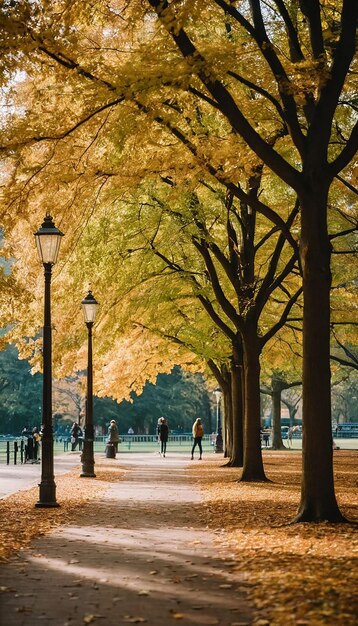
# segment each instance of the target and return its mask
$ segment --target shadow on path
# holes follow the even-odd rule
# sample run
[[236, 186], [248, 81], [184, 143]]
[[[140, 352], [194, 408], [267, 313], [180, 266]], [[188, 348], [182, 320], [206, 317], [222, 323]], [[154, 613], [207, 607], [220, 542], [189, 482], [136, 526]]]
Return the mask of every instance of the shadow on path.
[[88, 623], [112, 626], [124, 623], [145, 623], [151, 626], [164, 626], [178, 622], [184, 626], [199, 624], [215, 624], [226, 626], [251, 624], [252, 613], [245, 597], [244, 585], [238, 574], [232, 574], [230, 557], [220, 558], [215, 541], [215, 533], [201, 527], [199, 513], [201, 502], [200, 493], [191, 483], [186, 470], [187, 463], [180, 455], [165, 459], [150, 455], [138, 457], [133, 456], [113, 461], [128, 470], [121, 481], [109, 484], [109, 489], [99, 501], [93, 501], [75, 515], [70, 524], [57, 527], [53, 533], [40, 538], [17, 559], [2, 567], [0, 581], [3, 591], [1, 595], [0, 622], [7, 626], [29, 626], [35, 623], [47, 626], [79, 626]]

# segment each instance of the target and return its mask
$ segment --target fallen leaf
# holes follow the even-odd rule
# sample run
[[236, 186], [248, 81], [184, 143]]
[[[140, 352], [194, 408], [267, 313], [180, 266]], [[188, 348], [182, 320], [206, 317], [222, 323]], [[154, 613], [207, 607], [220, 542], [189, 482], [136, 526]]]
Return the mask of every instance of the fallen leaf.
[[21, 606], [16, 608], [15, 607], [15, 612], [22, 613], [32, 613], [33, 611], [34, 610], [30, 607], [25, 606]]
[[88, 614], [83, 617], [83, 621], [85, 624], [89, 624], [93, 622], [98, 618], [102, 618], [104, 617], [103, 615], [95, 614]]

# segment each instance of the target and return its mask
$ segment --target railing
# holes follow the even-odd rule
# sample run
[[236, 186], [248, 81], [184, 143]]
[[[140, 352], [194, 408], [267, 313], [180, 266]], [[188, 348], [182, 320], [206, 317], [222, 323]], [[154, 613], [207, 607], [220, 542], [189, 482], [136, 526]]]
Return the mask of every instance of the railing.
[[19, 440], [3, 440], [0, 445], [0, 462], [6, 462], [7, 465], [12, 464], [16, 465], [19, 461], [21, 464], [24, 462], [25, 452], [25, 443], [23, 439]]
[[358, 437], [358, 426], [357, 428], [353, 428], [341, 429], [337, 430], [339, 431], [333, 430], [332, 434], [334, 438], [339, 438], [343, 439], [356, 438]]
[[[27, 442], [23, 437], [18, 438], [0, 439], [0, 464], [21, 464], [26, 462], [26, 448]], [[119, 451], [155, 451], [158, 444], [157, 436], [152, 434], [134, 435], [122, 434], [120, 437]], [[177, 435], [169, 435], [168, 447], [177, 448], [186, 447], [189, 451], [192, 441], [192, 436], [188, 433]], [[358, 438], [358, 427], [344, 429], [332, 430], [332, 436], [334, 440]], [[71, 443], [69, 437], [55, 437], [54, 442], [54, 454], [57, 455], [71, 450]], [[108, 435], [95, 437], [94, 448], [94, 452], [104, 452], [108, 439]], [[203, 445], [206, 450], [213, 449], [215, 442], [215, 435], [210, 434], [203, 437]], [[302, 437], [302, 432], [295, 432], [292, 437], [298, 439]], [[80, 445], [77, 445], [76, 452], [81, 451]], [[282, 432], [283, 438], [287, 438], [287, 434]]]
[[[124, 434], [120, 434], [120, 442], [118, 448], [119, 452], [131, 451], [136, 452], [154, 451], [159, 448], [159, 444], [157, 436], [152, 434], [132, 435]], [[186, 434], [174, 435], [169, 435], [168, 442], [168, 448], [173, 450], [187, 449], [189, 453], [193, 440], [192, 435], [187, 433]], [[100, 452], [105, 449], [106, 444], [108, 440], [108, 436], [100, 436], [95, 438], [94, 448], [96, 452]], [[212, 439], [212, 435], [205, 435], [203, 438], [203, 446], [207, 451], [213, 444]]]
[[[120, 434], [120, 439], [122, 443], [133, 441], [131, 442], [144, 443], [156, 443], [158, 439], [157, 440], [157, 435], [150, 434], [136, 435]], [[169, 434], [169, 441], [180, 443], [185, 442], [192, 441], [192, 435], [188, 433], [177, 435], [178, 434], [173, 435]], [[108, 436], [104, 435], [105, 436], [99, 436], [94, 439], [97, 441], [101, 441], [105, 442], [108, 440]], [[211, 436], [212, 435], [203, 435], [203, 441], [209, 441]]]

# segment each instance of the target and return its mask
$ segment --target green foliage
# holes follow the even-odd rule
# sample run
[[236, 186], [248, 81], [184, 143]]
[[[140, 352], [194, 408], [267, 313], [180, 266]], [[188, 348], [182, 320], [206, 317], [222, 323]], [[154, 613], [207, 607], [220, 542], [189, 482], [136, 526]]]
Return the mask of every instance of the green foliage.
[[40, 426], [41, 422], [42, 380], [42, 374], [31, 374], [31, 367], [27, 361], [19, 359], [17, 349], [10, 344], [4, 351], [0, 352], [0, 433], [19, 435], [24, 427]]
[[141, 395], [131, 393], [131, 401], [124, 401], [118, 403], [108, 398], [94, 398], [94, 421], [96, 425], [102, 425], [105, 433], [110, 419], [116, 419], [121, 434], [127, 433], [129, 426], [133, 428], [136, 434], [155, 434], [159, 417], [164, 416], [168, 419], [170, 431], [176, 430], [190, 432], [192, 424], [198, 415], [202, 418], [207, 432], [211, 429], [211, 404], [208, 389], [204, 377], [200, 374], [187, 374], [176, 366], [170, 374], [159, 374], [155, 384], [146, 383]]

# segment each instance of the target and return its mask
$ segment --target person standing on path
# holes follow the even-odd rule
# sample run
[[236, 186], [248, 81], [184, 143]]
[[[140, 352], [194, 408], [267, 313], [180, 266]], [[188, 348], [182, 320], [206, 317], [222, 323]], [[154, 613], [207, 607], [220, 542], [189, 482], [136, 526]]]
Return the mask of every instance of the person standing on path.
[[262, 435], [264, 445], [266, 448], [269, 447], [270, 439], [270, 430], [268, 429], [264, 429]]
[[71, 430], [71, 451], [75, 451], [77, 447], [79, 441], [79, 437], [82, 437], [83, 433], [81, 428], [77, 422], [74, 422], [74, 423]]
[[108, 430], [108, 443], [114, 444], [116, 453], [118, 452], [119, 434], [118, 428], [115, 420], [111, 420]]
[[34, 442], [32, 433], [31, 429], [28, 428], [28, 426], [25, 426], [22, 431], [22, 435], [25, 439], [25, 463], [28, 462], [33, 462], [33, 446]]
[[163, 417], [162, 417], [159, 425], [158, 426], [158, 431], [159, 439], [161, 443], [161, 449], [160, 454], [164, 457], [165, 457], [166, 451], [166, 447], [168, 439], [169, 432], [169, 428], [167, 422], [167, 420]]
[[134, 434], [134, 429], [131, 427], [129, 427], [128, 432], [128, 450], [130, 450], [131, 449], [132, 437]]
[[41, 435], [40, 435], [38, 427], [35, 426], [32, 430], [33, 442], [33, 458], [34, 462], [38, 463], [40, 462], [39, 455], [39, 448], [41, 440]]
[[192, 433], [194, 440], [194, 441], [191, 452], [191, 460], [195, 459], [194, 458], [194, 451], [197, 445], [198, 445], [199, 449], [199, 460], [202, 460], [202, 438], [204, 434], [204, 431], [201, 419], [197, 418], [194, 423], [192, 429]]
[[293, 428], [294, 427], [290, 426], [287, 432], [287, 438], [288, 448], [292, 448], [293, 429]]

